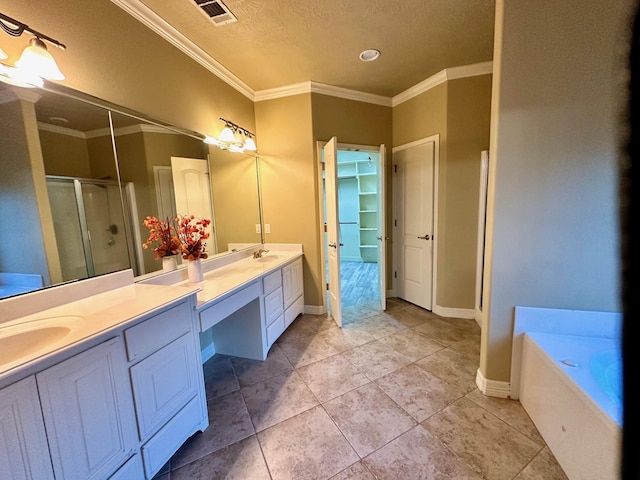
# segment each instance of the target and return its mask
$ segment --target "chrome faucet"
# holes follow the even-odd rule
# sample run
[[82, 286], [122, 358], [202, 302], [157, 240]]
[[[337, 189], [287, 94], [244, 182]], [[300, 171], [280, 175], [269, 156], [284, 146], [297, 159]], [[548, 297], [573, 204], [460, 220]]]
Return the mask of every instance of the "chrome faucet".
[[262, 257], [264, 253], [268, 253], [270, 251], [267, 249], [261, 248], [253, 252], [253, 258], [255, 259], [260, 258]]

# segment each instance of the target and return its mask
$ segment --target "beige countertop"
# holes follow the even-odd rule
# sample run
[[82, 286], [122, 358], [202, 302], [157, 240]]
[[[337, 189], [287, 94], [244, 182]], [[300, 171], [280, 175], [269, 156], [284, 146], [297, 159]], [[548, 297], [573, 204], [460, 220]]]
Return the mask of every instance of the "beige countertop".
[[199, 286], [193, 284], [170, 286], [132, 284], [55, 307], [0, 324], [0, 387], [36, 372], [71, 355], [90, 347], [107, 339], [109, 334], [144, 315], [198, 291]]
[[278, 269], [303, 255], [302, 251], [270, 251], [257, 260], [252, 257], [245, 258], [222, 267], [204, 273], [204, 281], [195, 284], [185, 281], [175, 284], [184, 286], [188, 285], [197, 286], [200, 290], [197, 295], [197, 309], [201, 310], [214, 302], [224, 299], [226, 295], [231, 293], [255, 280], [260, 278], [273, 271]]

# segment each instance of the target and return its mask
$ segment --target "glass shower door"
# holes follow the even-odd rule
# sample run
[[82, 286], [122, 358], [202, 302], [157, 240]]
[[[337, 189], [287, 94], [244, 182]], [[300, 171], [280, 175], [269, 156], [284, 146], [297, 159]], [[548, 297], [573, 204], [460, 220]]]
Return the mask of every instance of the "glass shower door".
[[64, 281], [86, 278], [130, 268], [129, 254], [125, 232], [125, 223], [120, 201], [120, 193], [118, 183], [86, 179], [49, 176], [47, 183], [61, 268]]

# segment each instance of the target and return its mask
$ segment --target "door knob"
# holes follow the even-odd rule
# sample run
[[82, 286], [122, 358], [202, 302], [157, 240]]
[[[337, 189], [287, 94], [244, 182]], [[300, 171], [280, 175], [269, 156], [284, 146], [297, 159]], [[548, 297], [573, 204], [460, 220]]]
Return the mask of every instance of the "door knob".
[[430, 239], [430, 235], [426, 234], [428, 235], [423, 236], [419, 236], [416, 238], [421, 239], [428, 240]]

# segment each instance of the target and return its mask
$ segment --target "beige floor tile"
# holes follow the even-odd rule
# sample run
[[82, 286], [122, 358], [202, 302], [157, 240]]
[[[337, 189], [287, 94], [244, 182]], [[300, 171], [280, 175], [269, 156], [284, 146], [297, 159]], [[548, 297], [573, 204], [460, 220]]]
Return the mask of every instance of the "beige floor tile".
[[430, 374], [413, 363], [376, 380], [375, 383], [393, 400], [414, 418], [417, 422], [421, 422], [461, 397], [465, 396], [466, 390], [449, 384]]
[[232, 357], [232, 364], [236, 373], [240, 386], [250, 385], [289, 372], [293, 371], [293, 367], [278, 345], [273, 345], [269, 352], [265, 361], [254, 360], [236, 357]]
[[284, 354], [292, 365], [296, 368], [315, 362], [344, 351], [344, 348], [338, 348], [332, 345], [319, 333], [298, 338], [294, 340], [283, 342], [278, 344]]
[[480, 356], [480, 346], [481, 338], [479, 334], [470, 334], [463, 339], [453, 343], [449, 347], [449, 348], [463, 355], [467, 356], [476, 360], [479, 362]]
[[370, 382], [371, 381], [342, 355], [338, 354], [325, 359], [300, 368], [297, 371], [306, 384], [320, 402], [325, 402], [329, 400]]
[[407, 303], [401, 307], [385, 312], [401, 323], [408, 327], [414, 327], [420, 325], [428, 320], [436, 317], [433, 313], [416, 306], [410, 304]]
[[366, 456], [416, 425], [416, 422], [381, 390], [374, 384], [368, 384], [323, 404], [326, 410], [361, 458]]
[[232, 365], [232, 357], [221, 355], [215, 355], [203, 365], [206, 393], [207, 400], [218, 397], [240, 389], [239, 383]]
[[335, 476], [330, 479], [332, 480], [376, 480], [373, 475], [362, 462], [357, 462], [348, 468], [344, 470]]
[[319, 336], [337, 350], [342, 352], [353, 348], [376, 340], [376, 337], [364, 330], [355, 328], [352, 328], [348, 325], [341, 328], [335, 325], [323, 329], [318, 332]]
[[417, 361], [446, 347], [443, 345], [428, 338], [412, 330], [408, 330], [381, 338], [380, 341], [391, 347], [399, 353], [413, 361]]
[[444, 345], [448, 346], [466, 338], [468, 334], [464, 328], [458, 326], [453, 323], [449, 323], [448, 319], [440, 318], [435, 316], [428, 319], [419, 325], [414, 327], [412, 327], [414, 331], [419, 332], [436, 341]]
[[432, 434], [419, 425], [418, 425], [364, 459], [363, 462], [378, 480], [443, 480], [447, 479], [464, 480], [482, 480], [481, 476], [469, 467], [450, 451]]
[[274, 480], [324, 480], [330, 478], [359, 460], [358, 456], [322, 407], [318, 406], [314, 408], [258, 433], [258, 437], [269, 469]]
[[466, 395], [466, 397], [492, 413], [505, 422], [541, 446], [545, 446], [545, 442], [520, 402], [516, 400], [491, 397], [483, 394], [480, 390], [476, 389]]
[[439, 438], [448, 448], [465, 462], [483, 475], [486, 480], [510, 480], [532, 460], [540, 451], [542, 447], [469, 399], [463, 398], [424, 421], [421, 425]]
[[465, 389], [470, 392], [477, 388], [475, 381], [477, 370], [480, 362], [460, 354], [448, 348], [445, 348], [414, 363], [431, 374], [452, 385]]
[[303, 381], [297, 372], [293, 371], [241, 388], [248, 411], [256, 431], [260, 431], [273, 425], [296, 415], [319, 404], [317, 399]]
[[190, 437], [171, 459], [171, 468], [175, 469], [254, 434], [253, 425], [240, 391], [236, 391], [214, 399], [208, 402], [209, 427], [203, 432], [199, 432]]
[[351, 329], [365, 332], [377, 339], [404, 331], [409, 330], [407, 326], [395, 319], [390, 315], [386, 313], [382, 313], [378, 312], [376, 315], [370, 316], [351, 323], [346, 324], [345, 327]]
[[252, 436], [225, 448], [201, 458], [171, 472], [170, 480], [178, 480], [220, 479], [231, 480], [270, 480], [271, 478], [256, 436]]
[[343, 355], [362, 372], [370, 379], [374, 380], [411, 363], [411, 360], [399, 353], [389, 346], [378, 340], [353, 349], [346, 352]]
[[544, 448], [513, 480], [568, 480], [568, 478], [553, 455], [548, 448]]

